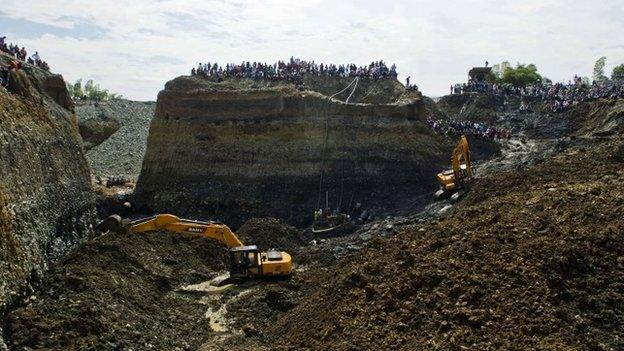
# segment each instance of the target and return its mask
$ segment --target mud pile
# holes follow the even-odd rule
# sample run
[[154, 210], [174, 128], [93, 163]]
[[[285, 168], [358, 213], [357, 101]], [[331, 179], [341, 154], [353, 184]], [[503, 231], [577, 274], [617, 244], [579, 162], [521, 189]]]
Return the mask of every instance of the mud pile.
[[[182, 287], [205, 282], [222, 275], [227, 269], [227, 247], [215, 241], [195, 236], [161, 232], [122, 235], [106, 234], [80, 246], [65, 258], [53, 266], [42, 283], [42, 289], [28, 297], [7, 317], [5, 332], [10, 349], [100, 350], [104, 349], [165, 350], [194, 350], [205, 344], [210, 351], [217, 347], [213, 341], [225, 335], [212, 329], [208, 311], [216, 311], [227, 305], [228, 317], [236, 317], [229, 327], [238, 332], [235, 342], [243, 344], [245, 332], [253, 335], [266, 325], [253, 326], [250, 322], [263, 323], [294, 306], [289, 292], [295, 290], [297, 285], [285, 280], [263, 282], [253, 281], [221, 296], [205, 296], [198, 292], [191, 293], [183, 291]], [[278, 246], [292, 253], [299, 248], [297, 230], [274, 219], [254, 219], [247, 222], [239, 232], [241, 239], [257, 244], [262, 248]], [[236, 298], [242, 291], [246, 298]]]
[[[36, 284], [47, 268], [49, 262], [58, 258], [91, 234], [90, 226], [94, 221], [95, 214], [94, 199], [90, 190], [89, 172], [75, 118], [73, 104], [66, 89], [63, 78], [25, 63], [23, 69], [10, 72], [10, 82], [8, 88], [0, 87], [0, 322], [8, 304], [17, 300], [22, 292], [30, 290], [30, 283]], [[0, 52], [0, 64], [6, 67], [11, 58]]]
[[[292, 85], [264, 86], [262, 82], [227, 80], [219, 84], [192, 77], [179, 77], [167, 83], [164, 90], [159, 93], [155, 116], [151, 123], [147, 150], [136, 189], [135, 203], [159, 212], [182, 208], [187, 211], [186, 216], [201, 214], [225, 222], [234, 227], [253, 217], [276, 217], [301, 226], [310, 222], [311, 212], [328, 193], [331, 207], [347, 207], [356, 202], [382, 204], [390, 210], [404, 199], [420, 195], [432, 187], [435, 173], [448, 165], [448, 158], [454, 143], [432, 134], [424, 122], [424, 106], [418, 94], [407, 96], [398, 95], [400, 84], [395, 80], [383, 81], [390, 93], [363, 80], [361, 90], [372, 95], [357, 97], [361, 101], [376, 101], [372, 103], [345, 104], [337, 100], [328, 102], [327, 96], [313, 90], [299, 91]], [[319, 89], [328, 91], [349, 84], [342, 80], [333, 84], [323, 83]], [[319, 195], [319, 182], [323, 186]]]
[[620, 216], [624, 209], [623, 170], [619, 153], [623, 140], [613, 141], [586, 140], [555, 158], [524, 170], [489, 176], [478, 181], [464, 201], [441, 220], [408, 226], [391, 238], [375, 238], [366, 250], [350, 256], [336, 268], [310, 274], [306, 284], [317, 289], [296, 302], [297, 306], [285, 313], [266, 333], [284, 349], [416, 349], [468, 349], [491, 350], [562, 349], [615, 350], [624, 348], [624, 296], [620, 293], [624, 282], [624, 223]]
[[24, 305], [9, 315], [5, 332], [9, 339], [12, 349], [32, 348], [36, 349], [91, 350], [114, 349], [157, 350], [194, 349], [212, 333], [204, 317], [206, 309], [197, 297], [175, 292], [182, 285], [198, 283], [213, 278], [226, 267], [226, 249], [214, 241], [168, 233], [148, 233], [122, 236], [107, 234], [83, 245], [52, 268], [43, 282], [44, 289], [25, 300]]
[[272, 218], [252, 218], [244, 223], [237, 231], [237, 235], [246, 245], [257, 245], [260, 250], [267, 250], [271, 248], [280, 249], [286, 251], [291, 251], [299, 248], [303, 244], [298, 230], [278, 219]]

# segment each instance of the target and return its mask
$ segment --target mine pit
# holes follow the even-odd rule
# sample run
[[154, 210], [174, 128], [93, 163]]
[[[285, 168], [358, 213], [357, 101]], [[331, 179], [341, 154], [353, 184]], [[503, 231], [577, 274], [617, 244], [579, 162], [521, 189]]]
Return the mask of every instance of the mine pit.
[[[11, 86], [0, 88], [0, 256], [1, 350], [227, 350], [249, 349], [380, 350], [532, 350], [619, 350], [624, 348], [624, 248], [622, 210], [624, 99], [601, 96], [562, 107], [547, 99], [515, 92], [463, 91], [433, 100], [389, 74], [381, 77], [303, 75], [302, 82], [234, 77], [220, 79], [195, 73], [167, 81], [155, 104], [115, 99], [99, 103], [71, 99], [62, 77], [26, 62], [21, 70], [11, 71]], [[0, 62], [5, 66], [12, 58], [2, 52]]]

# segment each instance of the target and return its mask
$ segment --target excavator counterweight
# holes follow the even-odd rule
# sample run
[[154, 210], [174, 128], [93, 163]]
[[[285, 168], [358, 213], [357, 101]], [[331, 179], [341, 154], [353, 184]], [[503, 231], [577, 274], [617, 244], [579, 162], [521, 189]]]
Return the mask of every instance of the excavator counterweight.
[[121, 235], [132, 233], [142, 233], [160, 230], [197, 235], [223, 242], [229, 249], [230, 255], [230, 278], [238, 279], [274, 276], [289, 276], [292, 271], [292, 258], [288, 253], [271, 249], [266, 252], [261, 252], [256, 245], [245, 246], [226, 224], [215, 222], [208, 222], [183, 219], [170, 214], [161, 214], [154, 216], [133, 221], [123, 219], [117, 215], [111, 215], [97, 226], [98, 230], [104, 233], [111, 232]]

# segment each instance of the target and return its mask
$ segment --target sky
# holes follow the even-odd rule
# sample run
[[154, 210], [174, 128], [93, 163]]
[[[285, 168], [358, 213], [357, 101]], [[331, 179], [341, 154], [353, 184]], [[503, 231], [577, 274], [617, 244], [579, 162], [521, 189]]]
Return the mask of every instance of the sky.
[[579, 1], [575, 0], [464, 0], [460, 1], [378, 0], [347, 1], [343, 0], [142, 0], [120, 1], [78, 0], [2, 0], [0, 7], [0, 35], [26, 48], [30, 54], [36, 50], [55, 72], [63, 75], [66, 80], [91, 79], [113, 92], [134, 100], [154, 100], [166, 81], [188, 73], [199, 62], [225, 63], [247, 61], [276, 62], [294, 57], [318, 62], [368, 64], [372, 61], [384, 60], [387, 64], [396, 63], [401, 82], [408, 76], [428, 97], [448, 94], [451, 83], [465, 82], [469, 68], [483, 65], [486, 60], [493, 64], [504, 61], [536, 64], [541, 74], [555, 81], [567, 81], [575, 75], [591, 76], [594, 63], [601, 56], [607, 56], [607, 74], [615, 65], [624, 63], [624, 0]]

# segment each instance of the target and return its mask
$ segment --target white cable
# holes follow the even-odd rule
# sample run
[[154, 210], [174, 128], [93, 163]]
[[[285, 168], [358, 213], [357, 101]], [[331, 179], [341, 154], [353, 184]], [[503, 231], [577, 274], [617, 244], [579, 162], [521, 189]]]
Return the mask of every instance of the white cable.
[[358, 77], [354, 77], [356, 78], [348, 85], [342, 90], [330, 96], [329, 99], [330, 100], [334, 97], [342, 93], [348, 89], [352, 84], [358, 80]]
[[350, 99], [354, 93], [357, 87], [357, 85], [359, 81], [359, 77], [356, 77], [355, 84], [352, 90], [352, 91], [348, 97], [345, 101], [345, 103], [348, 103]]

